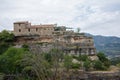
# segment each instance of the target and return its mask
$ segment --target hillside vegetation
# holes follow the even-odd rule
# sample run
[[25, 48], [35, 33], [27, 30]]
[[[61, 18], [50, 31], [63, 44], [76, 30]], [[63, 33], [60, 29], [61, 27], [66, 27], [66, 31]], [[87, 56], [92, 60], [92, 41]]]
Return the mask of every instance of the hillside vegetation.
[[[60, 50], [55, 48], [50, 50], [49, 52], [44, 52], [44, 53], [39, 51], [39, 52], [29, 50], [29, 46], [27, 44], [23, 44], [21, 48], [19, 47], [20, 48], [15, 47], [14, 42], [14, 35], [6, 31], [2, 31], [0, 34], [1, 48], [2, 49], [0, 53], [0, 73], [4, 75], [5, 77], [3, 78], [7, 78], [7, 74], [8, 75], [13, 77], [13, 80], [61, 80], [61, 79], [63, 75], [64, 71], [68, 74], [66, 75], [70, 75], [69, 72], [71, 70], [79, 70], [81, 69], [86, 71], [97, 70], [108, 70], [108, 69], [110, 66], [110, 62], [103, 53], [98, 53], [97, 55], [98, 59], [96, 60], [91, 60], [89, 56], [87, 55], [81, 55], [77, 56], [71, 55], [64, 55], [64, 53]], [[1, 45], [4, 44], [5, 46]]]

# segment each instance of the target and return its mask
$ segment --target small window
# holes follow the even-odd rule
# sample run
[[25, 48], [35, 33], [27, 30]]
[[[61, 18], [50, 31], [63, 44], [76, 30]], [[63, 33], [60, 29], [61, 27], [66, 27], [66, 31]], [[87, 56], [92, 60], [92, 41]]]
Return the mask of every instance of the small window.
[[19, 29], [19, 32], [21, 32], [21, 29]]
[[38, 28], [36, 28], [36, 33], [38, 30]]
[[91, 40], [88, 41], [91, 42]]
[[30, 32], [30, 29], [27, 30]]
[[53, 31], [52, 34], [55, 34]]

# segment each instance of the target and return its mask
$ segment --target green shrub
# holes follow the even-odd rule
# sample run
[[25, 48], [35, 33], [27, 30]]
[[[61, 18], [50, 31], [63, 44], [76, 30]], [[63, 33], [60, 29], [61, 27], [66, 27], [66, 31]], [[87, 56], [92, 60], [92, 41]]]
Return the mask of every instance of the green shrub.
[[79, 69], [81, 66], [81, 64], [77, 63], [72, 63], [71, 68], [74, 69]]

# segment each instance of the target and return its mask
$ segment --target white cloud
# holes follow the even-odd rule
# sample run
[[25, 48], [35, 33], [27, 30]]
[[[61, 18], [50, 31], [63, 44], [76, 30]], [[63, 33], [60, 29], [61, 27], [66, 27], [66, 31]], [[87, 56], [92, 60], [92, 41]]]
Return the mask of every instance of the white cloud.
[[[90, 1], [86, 0], [10, 0], [3, 0], [5, 1], [0, 1], [0, 14], [1, 12], [0, 19], [0, 23], [5, 26], [5, 29], [12, 29], [13, 27], [13, 22], [21, 20], [22, 21], [28, 20], [29, 21], [34, 24], [47, 23], [58, 23], [58, 25], [65, 25], [67, 26], [76, 28], [77, 27], [81, 27], [82, 31], [93, 33], [95, 34], [110, 35], [120, 36], [117, 28], [119, 28], [120, 22], [119, 24], [120, 19], [119, 15], [120, 17], [120, 7], [119, 9], [120, 0], [108, 0], [110, 1], [104, 0], [88, 0]], [[114, 30], [115, 34], [111, 32], [112, 28]], [[108, 29], [107, 32], [104, 30], [102, 29]], [[0, 28], [1, 31], [3, 29], [1, 28]], [[109, 8], [110, 7], [112, 8]], [[113, 27], [114, 26], [116, 27]]]

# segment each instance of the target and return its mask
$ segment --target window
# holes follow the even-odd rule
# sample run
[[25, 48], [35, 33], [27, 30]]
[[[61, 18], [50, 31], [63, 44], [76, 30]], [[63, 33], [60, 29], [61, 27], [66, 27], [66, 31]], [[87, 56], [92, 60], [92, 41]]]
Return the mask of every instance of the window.
[[88, 41], [91, 42], [91, 40]]
[[19, 29], [19, 32], [21, 32], [21, 29]]
[[53, 31], [52, 34], [55, 34]]
[[38, 28], [36, 28], [36, 33], [38, 30]]
[[30, 29], [27, 30], [30, 32]]

